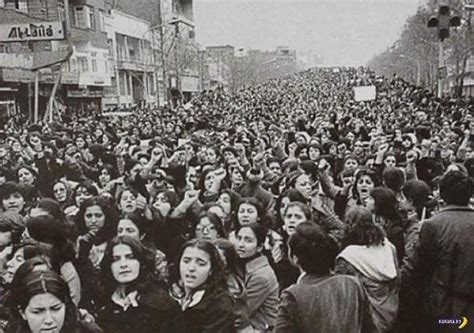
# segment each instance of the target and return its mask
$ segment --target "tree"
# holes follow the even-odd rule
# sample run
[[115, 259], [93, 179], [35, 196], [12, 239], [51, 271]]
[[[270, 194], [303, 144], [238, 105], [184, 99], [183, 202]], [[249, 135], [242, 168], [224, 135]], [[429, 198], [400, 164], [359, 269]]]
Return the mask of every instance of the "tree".
[[[389, 48], [372, 58], [368, 65], [379, 74], [396, 74], [411, 82], [434, 88], [436, 84], [439, 51], [437, 29], [427, 28], [427, 22], [431, 16], [436, 15], [440, 1], [434, 0], [429, 0], [425, 6], [420, 6], [415, 15], [408, 18], [398, 40]], [[462, 91], [458, 88], [463, 86], [463, 80], [466, 75], [466, 67], [469, 57], [474, 54], [474, 42], [472, 31], [471, 16], [463, 9], [463, 0], [451, 0], [442, 2], [449, 5], [453, 14], [464, 16], [461, 26], [450, 30], [451, 36], [444, 43], [446, 65], [450, 70], [450, 77], [457, 88], [456, 91]]]

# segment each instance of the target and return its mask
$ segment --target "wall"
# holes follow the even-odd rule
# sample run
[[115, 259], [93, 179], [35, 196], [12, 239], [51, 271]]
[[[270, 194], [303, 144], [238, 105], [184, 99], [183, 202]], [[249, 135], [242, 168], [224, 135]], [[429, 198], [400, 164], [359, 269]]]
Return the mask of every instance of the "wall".
[[116, 10], [112, 10], [110, 16], [106, 18], [106, 24], [110, 30], [108, 32], [109, 39], [112, 32], [134, 37], [140, 39], [145, 39], [150, 40], [150, 35], [148, 32], [150, 28], [150, 24], [148, 22]]

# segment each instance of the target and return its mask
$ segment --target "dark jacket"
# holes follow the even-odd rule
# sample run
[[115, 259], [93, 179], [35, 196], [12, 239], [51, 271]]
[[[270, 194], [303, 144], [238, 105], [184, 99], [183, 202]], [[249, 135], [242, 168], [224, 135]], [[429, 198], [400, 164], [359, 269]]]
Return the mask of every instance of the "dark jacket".
[[[104, 332], [97, 324], [93, 323], [88, 323], [80, 321], [71, 328], [63, 328], [61, 333], [98, 333], [102, 333]], [[23, 320], [20, 322], [16, 322], [9, 324], [5, 330], [6, 333], [29, 333], [31, 332]]]
[[147, 289], [146, 293], [138, 297], [138, 307], [129, 306], [126, 311], [120, 306], [113, 302], [110, 298], [99, 316], [99, 325], [103, 328], [106, 333], [129, 333], [133, 332], [148, 333], [154, 333], [183, 332], [182, 325], [182, 318], [179, 306], [169, 295], [163, 288], [156, 287], [152, 287]]
[[[233, 301], [226, 291], [218, 289], [210, 292], [206, 292], [201, 301], [194, 306], [188, 308], [182, 313], [186, 333], [230, 333], [235, 332], [234, 324], [235, 320]], [[167, 332], [175, 332], [171, 330]]]
[[373, 328], [369, 301], [364, 288], [357, 278], [343, 275], [335, 276], [324, 276], [304, 275], [297, 284], [290, 287], [282, 292], [275, 332], [280, 333], [303, 333], [307, 332], [330, 333], [336, 332], [345, 333], [372, 332]]
[[436, 215], [423, 223], [420, 233], [419, 242], [412, 257], [404, 266], [402, 272], [402, 289], [411, 286], [423, 291], [424, 313], [422, 319], [424, 331], [435, 332], [449, 331], [453, 327], [448, 325], [438, 325], [438, 319], [459, 319], [463, 316], [469, 318], [474, 318], [474, 258], [473, 254], [474, 244], [474, 210], [464, 206], [447, 206]]
[[250, 321], [253, 328], [257, 330], [263, 330], [274, 325], [277, 313], [279, 290], [277, 278], [266, 256], [262, 255], [247, 262], [245, 266], [245, 272], [241, 276], [245, 282], [247, 297], [247, 301]]

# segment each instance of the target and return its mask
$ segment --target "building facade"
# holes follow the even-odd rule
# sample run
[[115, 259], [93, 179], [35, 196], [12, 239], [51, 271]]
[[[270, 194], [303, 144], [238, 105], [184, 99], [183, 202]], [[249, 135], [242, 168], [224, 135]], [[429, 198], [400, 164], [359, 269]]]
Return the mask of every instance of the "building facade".
[[[39, 110], [40, 115], [45, 112], [47, 102], [51, 94], [55, 76], [62, 70], [61, 84], [56, 94], [59, 108], [65, 110], [87, 112], [97, 111], [101, 109], [104, 88], [111, 85], [111, 77], [108, 62], [108, 47], [103, 18], [106, 8], [103, 0], [69, 0], [67, 7], [63, 1], [53, 0], [42, 1], [38, 0], [4, 0], [3, 6], [0, 10], [2, 24], [32, 23], [62, 21], [66, 25], [65, 40], [17, 42], [0, 43], [0, 68], [2, 72], [0, 87], [16, 86], [16, 111], [31, 117], [32, 113], [33, 95], [32, 86], [36, 74], [31, 70], [44, 63], [45, 68], [38, 70], [39, 75]], [[66, 60], [61, 68], [57, 65], [47, 66], [55, 57], [59, 58], [67, 53], [61, 60]], [[69, 9], [67, 13], [65, 8]]]
[[158, 47], [158, 43], [154, 40], [155, 35], [152, 29], [150, 22], [116, 10], [111, 10], [109, 15], [104, 18], [109, 47], [109, 63], [112, 70], [112, 74], [111, 86], [106, 91], [103, 103], [105, 107], [124, 106], [136, 105], [141, 103], [150, 104], [157, 103], [156, 75], [158, 63], [156, 57]]
[[171, 103], [175, 105], [181, 102], [186, 102], [201, 91], [202, 81], [202, 53], [199, 46], [195, 40], [194, 22], [193, 13], [193, 0], [162, 0], [160, 8], [161, 13], [160, 36], [161, 44], [160, 48], [164, 71], [160, 78], [162, 86], [166, 86], [168, 97]]
[[[45, 113], [56, 75], [61, 71], [61, 78], [56, 97], [58, 108], [65, 111], [89, 113], [103, 108], [126, 107], [143, 103], [156, 103], [162, 105], [170, 101], [174, 105], [188, 101], [203, 89], [204, 53], [194, 39], [193, 0], [137, 0], [140, 6], [125, 0], [4, 0], [0, 3], [0, 24], [8, 24], [48, 22], [64, 22], [66, 32], [64, 40], [40, 41], [0, 42], [0, 115], [19, 112], [31, 118], [33, 111], [34, 97], [35, 65], [42, 62], [46, 64], [53, 59], [67, 60], [60, 66], [58, 61], [53, 65], [38, 70], [39, 84], [39, 109], [40, 117]], [[145, 8], [157, 8], [152, 11]]]

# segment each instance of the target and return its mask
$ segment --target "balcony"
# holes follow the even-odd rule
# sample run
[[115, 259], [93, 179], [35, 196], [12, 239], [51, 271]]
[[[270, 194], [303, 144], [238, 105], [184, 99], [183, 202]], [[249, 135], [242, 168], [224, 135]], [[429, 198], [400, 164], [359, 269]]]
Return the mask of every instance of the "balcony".
[[121, 60], [117, 61], [117, 69], [120, 70], [132, 71], [143, 72], [153, 72], [154, 70], [154, 65], [145, 63], [141, 60], [135, 60], [129, 59], [131, 60]]

